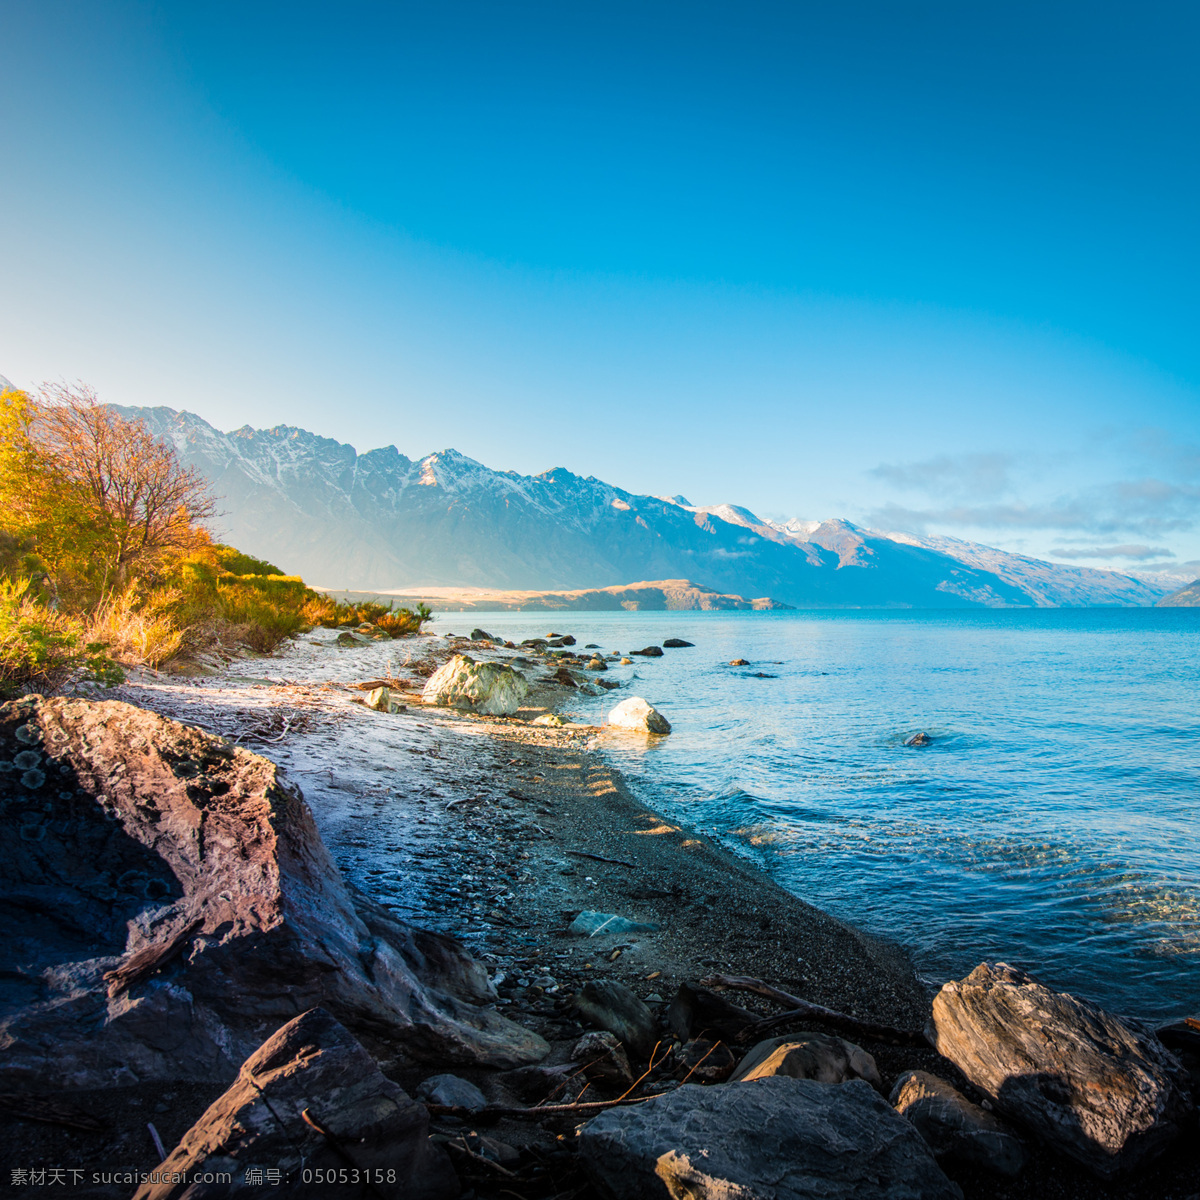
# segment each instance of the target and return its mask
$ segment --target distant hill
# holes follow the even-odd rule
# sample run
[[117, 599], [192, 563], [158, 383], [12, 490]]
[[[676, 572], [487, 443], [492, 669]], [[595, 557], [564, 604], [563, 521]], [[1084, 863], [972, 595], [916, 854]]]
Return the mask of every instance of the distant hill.
[[566, 591], [501, 591], [473, 588], [434, 588], [365, 593], [331, 589], [329, 594], [338, 599], [393, 598], [403, 606], [424, 602], [440, 611], [550, 610], [555, 611], [758, 611], [788, 609], [792, 607], [769, 598], [748, 599], [738, 595], [722, 594], [685, 580], [660, 580], [634, 583], [602, 589]]
[[1165, 589], [1115, 572], [1053, 564], [949, 538], [924, 538], [862, 529], [844, 520], [777, 524], [736, 506], [699, 507], [677, 498], [636, 495], [560, 467], [535, 476], [493, 470], [450, 449], [413, 461], [391, 446], [358, 454], [353, 447], [290, 426], [220, 432], [196, 415], [167, 408], [120, 409], [144, 421], [212, 482], [228, 540], [324, 587], [373, 591], [440, 587], [559, 592], [606, 589], [634, 580], [694, 580], [720, 594], [767, 597], [798, 607], [872, 607], [1141, 606], [1153, 604]]
[[1163, 597], [1156, 602], [1158, 607], [1200, 607], [1200, 578], [1187, 585]]

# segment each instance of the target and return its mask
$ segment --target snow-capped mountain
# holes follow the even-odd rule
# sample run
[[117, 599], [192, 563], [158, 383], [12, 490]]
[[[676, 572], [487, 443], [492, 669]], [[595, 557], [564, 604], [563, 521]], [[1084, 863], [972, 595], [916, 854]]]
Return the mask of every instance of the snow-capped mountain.
[[694, 507], [682, 497], [639, 496], [559, 467], [535, 476], [495, 471], [451, 449], [413, 461], [391, 446], [358, 454], [353, 447], [290, 426], [220, 432], [196, 415], [165, 408], [120, 409], [142, 420], [210, 481], [217, 496], [223, 537], [246, 551], [264, 557], [320, 586], [374, 590], [427, 586], [472, 586], [537, 590], [602, 588], [637, 580], [686, 578], [722, 592], [771, 597], [794, 606], [949, 607], [1153, 604], [1165, 590], [1114, 572], [1052, 564], [949, 538], [926, 538], [864, 530], [844, 520], [775, 523], [737, 506]]

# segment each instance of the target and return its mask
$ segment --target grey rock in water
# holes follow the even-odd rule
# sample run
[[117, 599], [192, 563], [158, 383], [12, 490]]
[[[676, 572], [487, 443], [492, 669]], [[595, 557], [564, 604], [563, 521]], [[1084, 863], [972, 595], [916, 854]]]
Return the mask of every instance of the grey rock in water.
[[1002, 963], [982, 964], [963, 980], [947, 983], [935, 997], [927, 1033], [932, 1044], [990, 1098], [997, 1110], [1023, 1125], [1040, 1138], [1106, 1178], [1130, 1169], [1159, 1153], [1177, 1136], [1187, 1113], [1186, 1075], [1178, 1061], [1154, 1036], [1136, 1030], [1093, 1004], [1047, 988], [1022, 971]]
[[594, 671], [604, 671], [608, 670], [606, 661], [603, 658], [596, 656], [587, 661], [587, 668]]
[[663, 652], [662, 648], [656, 645], [650, 645], [641, 650], [629, 651], [630, 655], [646, 657], [663, 657]]
[[460, 1107], [477, 1111], [487, 1106], [487, 1101], [480, 1089], [470, 1082], [452, 1074], [438, 1074], [421, 1081], [415, 1092], [416, 1099], [428, 1104]]
[[549, 1048], [537, 1035], [485, 1008], [496, 998], [483, 969], [454, 939], [410, 927], [349, 888], [334, 865], [303, 796], [273, 762], [225, 740], [122, 702], [33, 697], [0, 706], [0, 761], [32, 753], [38, 769], [0, 773], [0, 800], [15, 836], [0, 840], [0, 928], [13, 969], [0, 978], [0, 1090], [115, 1087], [155, 1079], [230, 1080], [266, 1033], [319, 1004], [348, 1026], [394, 1041], [416, 1056], [482, 1065], [515, 1066], [544, 1058]]
[[760, 1041], [748, 1052], [739, 1064], [733, 1082], [751, 1081], [774, 1076], [787, 1076], [840, 1085], [852, 1079], [863, 1079], [879, 1091], [883, 1085], [874, 1057], [858, 1046], [834, 1035], [815, 1032], [802, 1032]]
[[614, 1035], [639, 1058], [645, 1060], [649, 1058], [659, 1037], [658, 1025], [653, 1013], [627, 986], [612, 980], [589, 980], [575, 996], [575, 1007], [580, 1016], [589, 1023]]
[[668, 638], [663, 643], [664, 648], [684, 648], [693, 647], [694, 643], [678, 638]]
[[[362, 1188], [303, 1182], [301, 1171], [311, 1171], [324, 1181], [327, 1172], [371, 1172], [376, 1196], [394, 1200], [452, 1200], [461, 1190], [445, 1150], [429, 1140], [428, 1112], [383, 1075], [366, 1051], [328, 1013], [316, 1008], [292, 1020], [270, 1037], [242, 1066], [234, 1083], [197, 1121], [159, 1167], [157, 1172], [187, 1181], [144, 1183], [133, 1200], [223, 1200], [241, 1189], [247, 1167], [279, 1168], [289, 1182], [282, 1195], [308, 1198], [367, 1195]], [[208, 1174], [232, 1174], [235, 1184], [202, 1181]]]
[[509, 665], [491, 662], [477, 663], [467, 655], [456, 654], [429, 678], [423, 690], [423, 701], [428, 704], [467, 709], [489, 715], [511, 715], [517, 711], [529, 693], [529, 685], [523, 676]]
[[932, 740], [927, 733], [920, 731], [905, 739], [904, 744], [907, 747], [918, 748], [927, 746], [932, 744]]
[[614, 707], [608, 715], [607, 724], [613, 727], [663, 735], [671, 733], [671, 725], [663, 715], [642, 697], [629, 697]]
[[605, 934], [609, 935], [636, 932], [656, 932], [661, 928], [658, 924], [633, 921], [615, 914], [585, 910], [580, 912], [567, 928], [568, 935], [590, 937]]
[[866, 1082], [854, 1081], [840, 1087], [775, 1076], [742, 1086], [701, 1087], [689, 1083], [666, 1095], [633, 1107], [609, 1109], [584, 1125], [579, 1140], [581, 1163], [600, 1191], [616, 1200], [679, 1200], [684, 1197], [730, 1200], [961, 1200], [961, 1190], [947, 1179], [921, 1138]]
[[591, 1080], [613, 1084], [625, 1089], [633, 1084], [634, 1078], [624, 1046], [614, 1034], [605, 1030], [598, 1030], [583, 1035], [574, 1046], [571, 1057], [574, 1062], [584, 1063], [584, 1074]]
[[1022, 1171], [1028, 1156], [1024, 1144], [1014, 1132], [992, 1114], [971, 1102], [950, 1084], [929, 1073], [917, 1070], [899, 1076], [889, 1099], [897, 1111], [914, 1125], [938, 1159], [949, 1158], [1012, 1177]]
[[479, 628], [474, 628], [470, 634], [470, 639], [474, 641], [483, 641], [495, 643], [502, 640]]

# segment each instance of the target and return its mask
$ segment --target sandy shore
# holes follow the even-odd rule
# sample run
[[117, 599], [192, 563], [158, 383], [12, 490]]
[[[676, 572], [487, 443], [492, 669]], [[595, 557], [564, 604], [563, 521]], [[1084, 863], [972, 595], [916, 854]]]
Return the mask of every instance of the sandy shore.
[[[406, 920], [459, 937], [497, 978], [501, 1010], [544, 1035], [554, 1048], [548, 1063], [565, 1062], [582, 1030], [569, 998], [587, 979], [616, 978], [661, 1012], [682, 983], [717, 971], [758, 977], [804, 998], [873, 1022], [919, 1030], [928, 1014], [929, 999], [902, 953], [788, 895], [752, 865], [640, 803], [602, 754], [606, 738], [636, 736], [589, 726], [535, 726], [531, 719], [569, 700], [570, 690], [541, 682], [518, 717], [494, 718], [421, 706], [417, 697], [427, 674], [459, 645], [433, 635], [339, 649], [333, 631], [319, 630], [291, 642], [271, 657], [235, 660], [204, 676], [136, 675], [110, 695], [235, 738], [280, 763], [303, 791], [336, 862], [353, 884]], [[95, 1097], [121, 1134], [107, 1138], [8, 1121], [25, 1148], [13, 1160], [129, 1162], [148, 1170], [156, 1160], [144, 1124], [152, 1119], [169, 1148], [217, 1093], [191, 1087], [128, 1088], [129, 1095]], [[1108, 1187], [1036, 1147], [1029, 1169], [1016, 1182], [949, 1168], [967, 1197], [1191, 1197], [1200, 1171], [1196, 1147], [1183, 1147], [1135, 1180]], [[503, 1123], [488, 1134], [561, 1164], [557, 1176], [528, 1195], [566, 1195], [585, 1185], [562, 1146], [573, 1125]], [[954, 1067], [932, 1051], [863, 1041], [876, 1058], [887, 1088], [904, 1069], [926, 1068], [971, 1091]], [[596, 910], [662, 926], [658, 932], [571, 938], [565, 928], [581, 910]], [[410, 695], [408, 711], [386, 715], [366, 708], [361, 684], [386, 678]], [[384, 1068], [408, 1090], [434, 1071], [396, 1056]], [[485, 1073], [462, 1072], [498, 1101], [514, 1098]], [[504, 1178], [471, 1180], [479, 1196], [499, 1194]], [[730, 998], [768, 1014], [779, 1010], [750, 996]], [[512, 655], [471, 645], [475, 657]], [[119, 1189], [69, 1194], [124, 1195]], [[0, 1164], [7, 1184], [10, 1152]]]

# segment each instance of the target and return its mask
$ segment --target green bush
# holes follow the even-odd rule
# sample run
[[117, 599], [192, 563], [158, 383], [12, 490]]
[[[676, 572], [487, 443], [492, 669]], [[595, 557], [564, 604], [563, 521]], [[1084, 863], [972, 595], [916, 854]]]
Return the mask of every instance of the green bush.
[[88, 642], [79, 648], [85, 632], [80, 620], [54, 612], [30, 597], [34, 585], [31, 579], [0, 579], [0, 698], [9, 698], [31, 690], [55, 691], [74, 675], [109, 686], [123, 681], [124, 673], [108, 655], [106, 643]]

